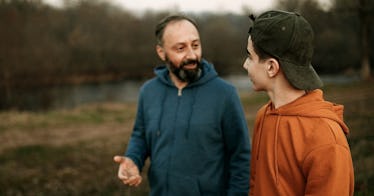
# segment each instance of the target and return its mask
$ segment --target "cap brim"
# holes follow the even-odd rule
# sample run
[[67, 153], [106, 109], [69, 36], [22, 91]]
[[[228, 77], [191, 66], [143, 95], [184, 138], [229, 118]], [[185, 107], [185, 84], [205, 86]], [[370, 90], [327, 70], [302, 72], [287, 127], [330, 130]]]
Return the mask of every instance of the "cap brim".
[[282, 60], [280, 60], [281, 64], [281, 68], [283, 71], [286, 77], [291, 84], [293, 86], [298, 89], [307, 90], [312, 90], [320, 88], [323, 86], [323, 83], [311, 64], [307, 66], [302, 66], [294, 64], [293, 63]]

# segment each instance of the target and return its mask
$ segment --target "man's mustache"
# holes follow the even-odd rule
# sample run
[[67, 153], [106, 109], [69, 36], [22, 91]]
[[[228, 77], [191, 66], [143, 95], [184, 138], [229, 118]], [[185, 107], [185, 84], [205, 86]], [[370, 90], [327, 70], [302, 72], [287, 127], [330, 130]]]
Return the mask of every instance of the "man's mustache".
[[194, 64], [199, 64], [199, 61], [195, 59], [189, 59], [187, 60], [182, 62], [180, 66], [182, 69], [185, 65]]

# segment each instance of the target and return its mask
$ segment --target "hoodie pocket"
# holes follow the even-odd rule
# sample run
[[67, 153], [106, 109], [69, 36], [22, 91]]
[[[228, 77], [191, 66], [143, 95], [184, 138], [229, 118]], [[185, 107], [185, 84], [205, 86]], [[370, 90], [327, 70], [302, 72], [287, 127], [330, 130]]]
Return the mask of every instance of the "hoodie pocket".
[[189, 176], [180, 175], [172, 174], [169, 179], [169, 191], [170, 195], [187, 196], [197, 196], [202, 195], [200, 191], [197, 179]]
[[166, 195], [189, 196], [198, 196], [202, 195], [200, 191], [199, 186], [197, 179], [193, 177], [180, 174], [170, 174], [170, 171], [169, 171], [155, 167], [151, 167], [149, 171], [149, 180], [151, 191], [151, 195]]

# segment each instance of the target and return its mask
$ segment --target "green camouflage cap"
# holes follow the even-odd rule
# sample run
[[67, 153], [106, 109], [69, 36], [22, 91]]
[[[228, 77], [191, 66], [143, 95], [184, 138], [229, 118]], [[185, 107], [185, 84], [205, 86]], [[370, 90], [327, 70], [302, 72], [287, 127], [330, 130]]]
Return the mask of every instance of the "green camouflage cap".
[[313, 55], [313, 40], [314, 36], [312, 27], [302, 16], [296, 13], [281, 11], [267, 11], [254, 19], [254, 23], [250, 30], [252, 42], [258, 47], [279, 60], [281, 68], [285, 74], [287, 79], [295, 88], [305, 90], [311, 90], [320, 88], [324, 85], [311, 64], [311, 60]]

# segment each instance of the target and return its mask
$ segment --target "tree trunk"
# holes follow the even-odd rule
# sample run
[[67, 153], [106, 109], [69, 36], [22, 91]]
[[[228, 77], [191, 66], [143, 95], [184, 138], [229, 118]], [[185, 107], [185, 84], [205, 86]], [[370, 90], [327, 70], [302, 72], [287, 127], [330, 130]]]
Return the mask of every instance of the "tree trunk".
[[370, 56], [369, 52], [370, 52], [368, 32], [369, 29], [367, 15], [368, 17], [367, 9], [367, 5], [366, 0], [360, 0], [359, 11], [360, 22], [361, 30], [361, 79], [365, 80], [369, 80], [371, 78], [370, 61]]

